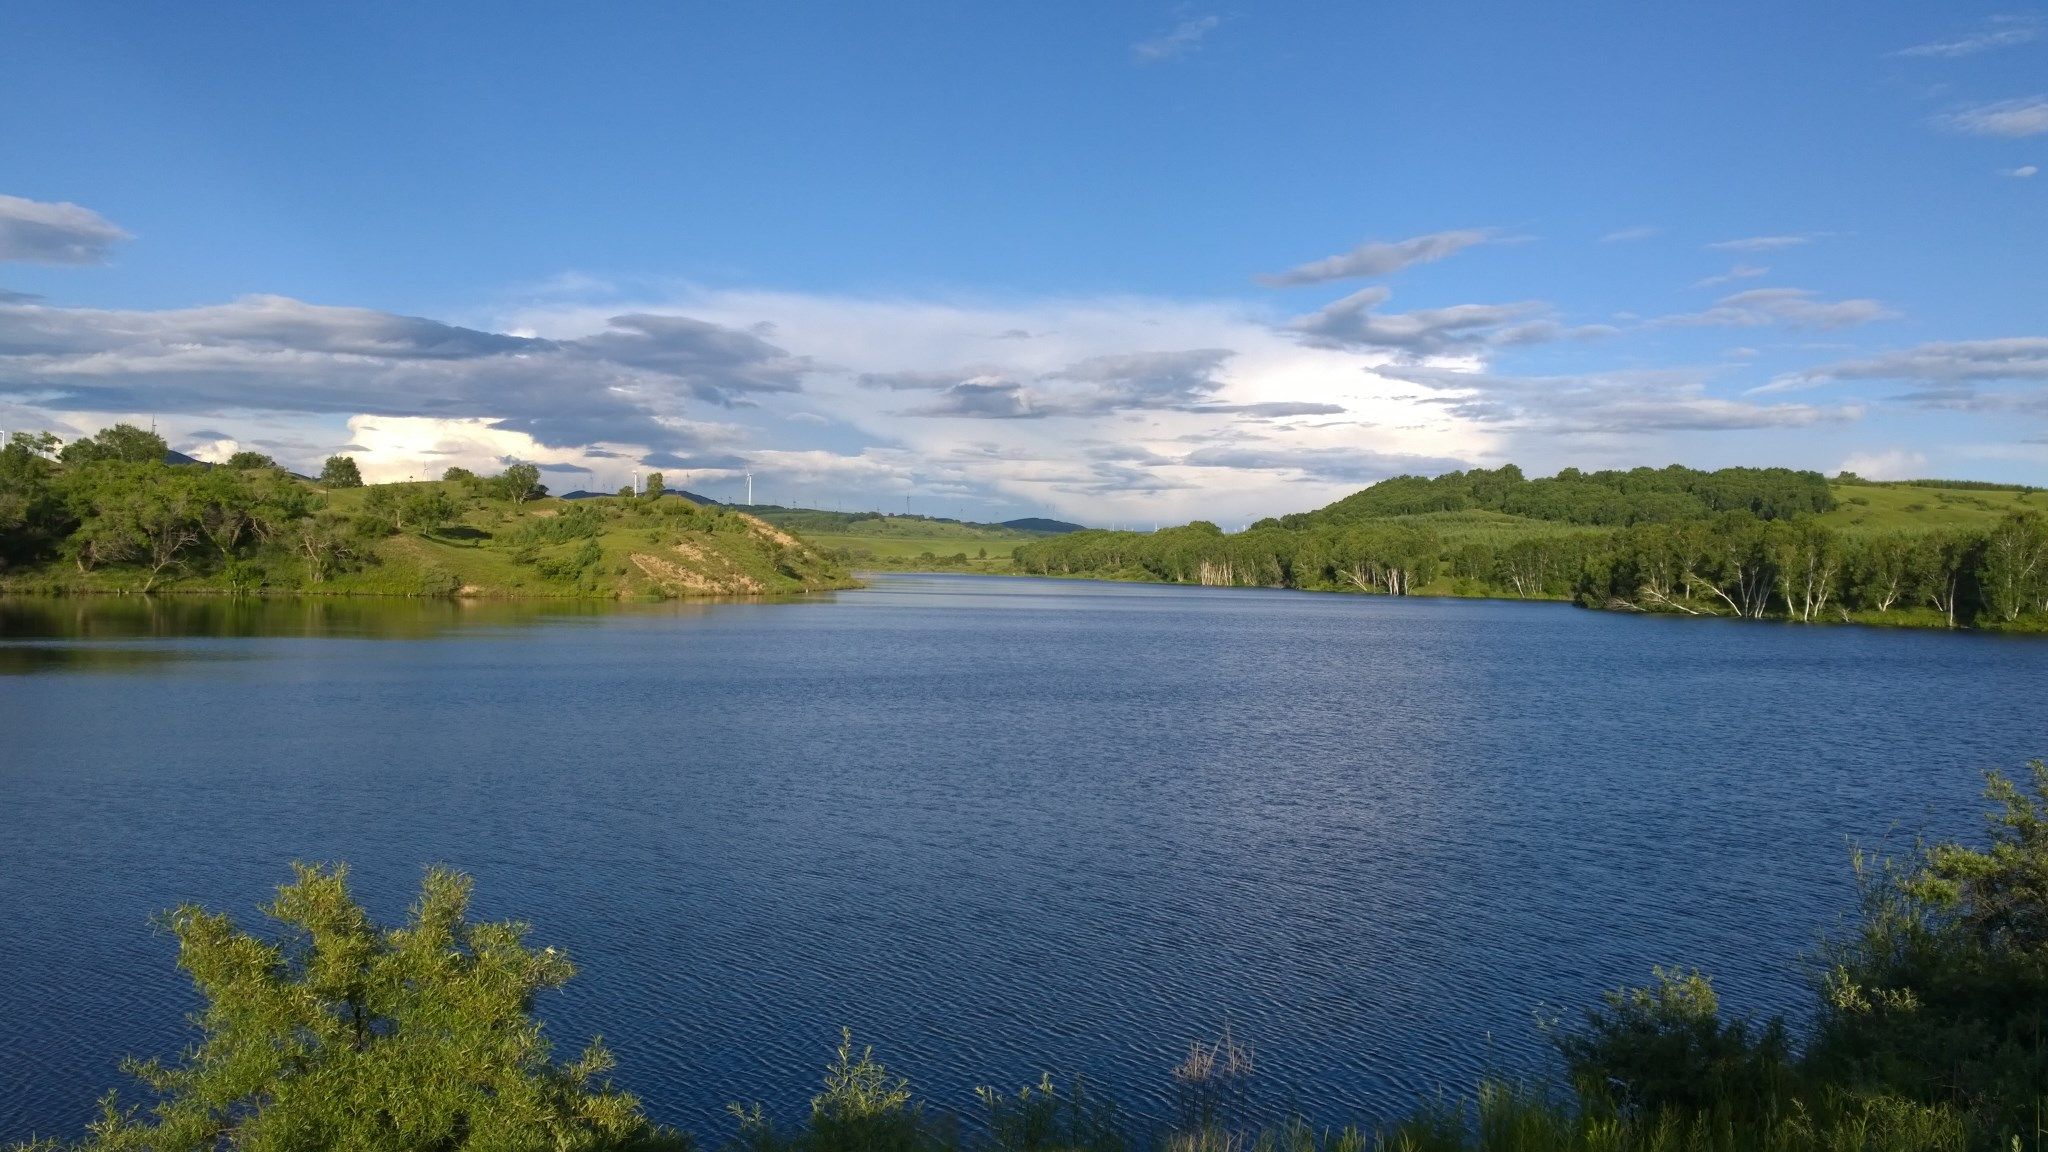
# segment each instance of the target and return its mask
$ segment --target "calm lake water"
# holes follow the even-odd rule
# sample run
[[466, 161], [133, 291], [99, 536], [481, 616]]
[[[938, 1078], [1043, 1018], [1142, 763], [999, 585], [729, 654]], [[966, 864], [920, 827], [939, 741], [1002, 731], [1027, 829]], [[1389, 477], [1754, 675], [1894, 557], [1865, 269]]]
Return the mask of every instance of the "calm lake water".
[[962, 577], [880, 577], [871, 589], [796, 603], [579, 610], [419, 603], [0, 602], [0, 1140], [77, 1130], [125, 1054], [175, 1053], [195, 1002], [150, 914], [188, 899], [241, 914], [247, 924], [294, 860], [350, 862], [358, 892], [380, 917], [398, 918], [430, 861], [473, 872], [482, 915], [524, 918], [579, 962], [579, 978], [543, 1005], [562, 1050], [602, 1032], [655, 1117], [722, 1136], [726, 1101], [755, 1100], [796, 1118], [843, 1024], [939, 1106], [970, 1108], [973, 1087], [1079, 1072], [1141, 1114], [1165, 1109], [1168, 1070], [1191, 1040], [1228, 1028], [1257, 1051], [1263, 1100], [1328, 1120], [1377, 1113], [1494, 1070], [1543, 1068], [1535, 1016], [1671, 963], [1698, 964], [1736, 1008], [1795, 1009], [1805, 995], [1799, 955], [1849, 906], [1848, 845], [1975, 830], [1981, 771], [2048, 753], [2048, 644], [1975, 636], [1630, 617], [1541, 604], [1418, 600]]

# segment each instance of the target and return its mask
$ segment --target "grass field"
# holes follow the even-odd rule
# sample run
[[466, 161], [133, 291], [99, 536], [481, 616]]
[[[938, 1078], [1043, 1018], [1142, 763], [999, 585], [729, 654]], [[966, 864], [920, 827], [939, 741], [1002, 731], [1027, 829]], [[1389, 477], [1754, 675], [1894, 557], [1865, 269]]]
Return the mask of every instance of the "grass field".
[[1850, 534], [1875, 534], [1889, 532], [1921, 532], [1953, 529], [1982, 530], [2013, 512], [2031, 510], [2048, 515], [2048, 491], [2007, 488], [1992, 489], [1931, 487], [1902, 483], [1832, 484], [1837, 507], [1819, 518], [1827, 526]]
[[1015, 546], [1043, 537], [1038, 534], [994, 525], [924, 517], [844, 514], [802, 509], [754, 509], [761, 518], [801, 537], [805, 542], [828, 554], [842, 554], [850, 564], [892, 568], [941, 567], [950, 570], [1007, 570]]

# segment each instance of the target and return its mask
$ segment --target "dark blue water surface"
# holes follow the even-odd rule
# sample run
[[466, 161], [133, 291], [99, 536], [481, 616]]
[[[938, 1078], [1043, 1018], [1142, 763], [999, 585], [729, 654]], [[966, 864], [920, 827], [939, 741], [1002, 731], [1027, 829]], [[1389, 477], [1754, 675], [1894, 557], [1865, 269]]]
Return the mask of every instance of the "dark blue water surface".
[[656, 1118], [722, 1135], [728, 1100], [799, 1116], [842, 1024], [939, 1106], [968, 1108], [973, 1087], [1081, 1071], [1140, 1114], [1163, 1110], [1170, 1068], [1191, 1040], [1223, 1029], [1255, 1046], [1264, 1096], [1326, 1120], [1379, 1113], [1493, 1070], [1540, 1070], [1539, 1007], [1579, 1005], [1662, 962], [1700, 965], [1735, 1008], [1794, 1011], [1807, 998], [1799, 956], [1850, 905], [1849, 842], [1975, 832], [1982, 772], [2047, 753], [2048, 644], [1964, 635], [1627, 617], [1554, 606], [955, 577], [881, 577], [871, 589], [798, 603], [572, 611], [430, 604], [15, 603], [0, 611], [0, 1140], [76, 1130], [126, 1054], [174, 1054], [195, 1002], [150, 914], [186, 900], [238, 913], [248, 924], [293, 860], [346, 861], [373, 913], [398, 918], [431, 861], [474, 873], [480, 914], [525, 919], [579, 962], [578, 979], [542, 1006], [562, 1050], [601, 1032]]

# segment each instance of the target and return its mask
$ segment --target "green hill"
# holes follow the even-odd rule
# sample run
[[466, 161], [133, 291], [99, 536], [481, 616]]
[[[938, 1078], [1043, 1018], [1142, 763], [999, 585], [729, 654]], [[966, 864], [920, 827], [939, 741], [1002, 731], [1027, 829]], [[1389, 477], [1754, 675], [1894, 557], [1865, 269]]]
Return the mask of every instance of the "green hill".
[[1792, 470], [1735, 468], [1709, 472], [1680, 467], [1587, 473], [1573, 469], [1533, 480], [1512, 467], [1388, 479], [1316, 510], [1266, 520], [1232, 535], [1203, 520], [1155, 533], [1084, 531], [1023, 544], [1013, 551], [1018, 570], [1037, 574], [1405, 595], [1422, 594], [1574, 600], [1587, 607], [1694, 615], [2048, 631], [2048, 491], [1959, 481], [1873, 482]]
[[857, 567], [914, 570], [1009, 571], [1014, 550], [1020, 545], [1047, 538], [1048, 532], [946, 518], [864, 512], [848, 513], [821, 510], [755, 506], [750, 511], [778, 527], [797, 534], [842, 563]]
[[52, 461], [45, 445], [18, 440], [0, 451], [0, 592], [86, 593], [229, 592], [516, 597], [638, 598], [779, 595], [852, 585], [846, 569], [833, 558], [761, 519], [735, 510], [703, 507], [680, 497], [597, 497], [572, 502], [546, 497], [531, 467], [513, 467], [500, 477], [480, 478], [455, 470], [456, 480], [367, 486], [311, 483], [272, 467], [231, 468], [168, 464], [139, 448], [101, 455], [80, 451]]

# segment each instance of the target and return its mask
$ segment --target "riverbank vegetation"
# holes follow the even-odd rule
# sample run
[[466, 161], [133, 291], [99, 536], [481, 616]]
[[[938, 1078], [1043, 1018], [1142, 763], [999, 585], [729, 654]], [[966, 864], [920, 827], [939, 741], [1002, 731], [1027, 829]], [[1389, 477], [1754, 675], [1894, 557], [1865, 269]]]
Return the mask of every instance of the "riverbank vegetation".
[[548, 497], [535, 466], [517, 463], [488, 478], [453, 468], [440, 480], [364, 485], [353, 460], [341, 455], [328, 460], [319, 481], [298, 477], [251, 452], [217, 465], [170, 462], [162, 439], [123, 424], [62, 446], [51, 437], [16, 434], [0, 451], [0, 591], [72, 593], [306, 593], [330, 595], [620, 597], [771, 595], [850, 585], [845, 569], [833, 559], [755, 517], [659, 493], [564, 501]]
[[1318, 590], [1571, 600], [1592, 608], [1705, 616], [2048, 631], [2048, 491], [1946, 482], [1887, 484], [1780, 469], [1641, 469], [1528, 478], [1511, 466], [1428, 477], [1403, 476], [1381, 482], [1319, 510], [1262, 521], [1234, 534], [1203, 521], [1152, 533], [1083, 531], [1017, 546], [1014, 563], [1024, 573]]
[[[725, 1145], [739, 1152], [935, 1152], [942, 1149], [1218, 1152], [1452, 1152], [1456, 1150], [1965, 1150], [2043, 1152], [2048, 1143], [2048, 768], [2036, 762], [2023, 782], [1992, 775], [1985, 842], [1923, 844], [1902, 859], [1857, 859], [1861, 913], [1817, 954], [1810, 1019], [1756, 1021], [1724, 1012], [1709, 979], [1693, 971], [1657, 970], [1649, 987], [1619, 990], [1574, 1018], [1549, 1025], [1560, 1067], [1553, 1083], [1488, 1081], [1469, 1096], [1444, 1095], [1405, 1115], [1336, 1128], [1282, 1120], [1256, 1105], [1256, 1057], [1231, 1037], [1195, 1046], [1171, 1075], [1177, 1114], [1163, 1130], [1143, 1129], [1081, 1081], [979, 1091], [977, 1104], [959, 1116], [918, 1101], [908, 1085], [845, 1035], [808, 1110], [787, 1124], [758, 1102], [735, 1102]], [[561, 1063], [531, 1013], [535, 997], [570, 979], [570, 961], [553, 948], [531, 946], [524, 924], [470, 922], [467, 878], [432, 870], [405, 925], [380, 930], [348, 894], [345, 870], [302, 867], [265, 911], [281, 930], [266, 937], [242, 932], [226, 917], [188, 906], [165, 916], [179, 959], [206, 1002], [198, 1042], [177, 1059], [128, 1065], [151, 1099], [139, 1105], [110, 1094], [84, 1140], [17, 1145], [33, 1152], [197, 1152], [202, 1149], [685, 1149], [691, 1138], [648, 1122], [637, 1100], [609, 1082], [612, 1060], [597, 1042]]]

